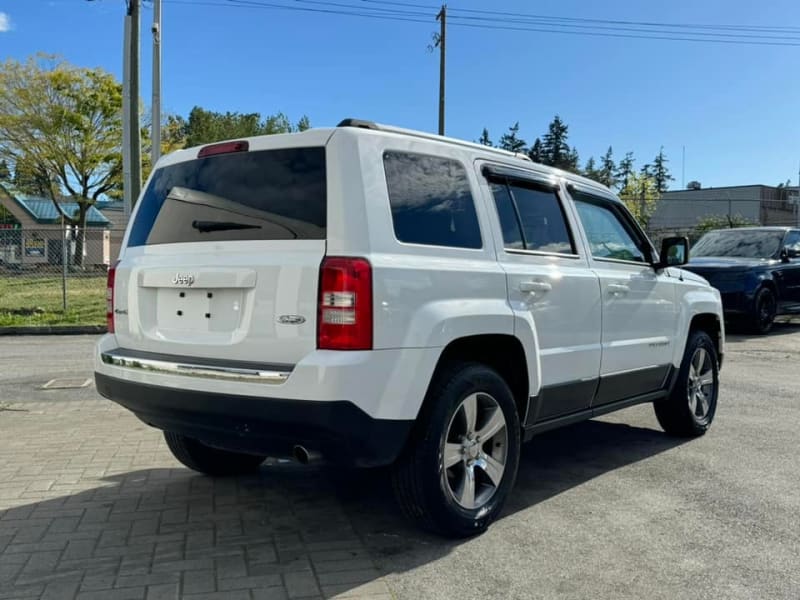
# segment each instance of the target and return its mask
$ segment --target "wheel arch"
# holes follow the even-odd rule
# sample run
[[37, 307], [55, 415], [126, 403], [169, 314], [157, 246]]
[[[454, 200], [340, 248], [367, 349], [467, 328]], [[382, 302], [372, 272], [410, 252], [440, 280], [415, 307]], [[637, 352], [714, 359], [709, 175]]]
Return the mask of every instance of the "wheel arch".
[[724, 352], [724, 326], [717, 314], [709, 313], [701, 313], [693, 316], [690, 322], [688, 340], [692, 332], [701, 331], [707, 333], [714, 343], [717, 353], [720, 366]]
[[[526, 354], [522, 343], [517, 337], [507, 334], [481, 334], [458, 338], [450, 342], [441, 352], [432, 376], [429, 389], [441, 371], [453, 362], [475, 362], [483, 364], [495, 370], [505, 380], [512, 392], [521, 423], [525, 422], [530, 400], [530, 382]], [[427, 404], [434, 400], [426, 395], [421, 411], [425, 410]]]

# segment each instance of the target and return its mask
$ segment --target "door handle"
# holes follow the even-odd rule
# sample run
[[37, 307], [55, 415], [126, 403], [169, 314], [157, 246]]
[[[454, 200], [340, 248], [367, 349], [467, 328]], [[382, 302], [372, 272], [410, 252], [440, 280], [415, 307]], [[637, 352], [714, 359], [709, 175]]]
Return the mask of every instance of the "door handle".
[[524, 281], [519, 283], [519, 287], [520, 291], [528, 293], [543, 293], [552, 290], [552, 284], [544, 281]]
[[610, 283], [607, 288], [610, 293], [614, 295], [620, 295], [628, 293], [630, 289], [628, 285], [622, 284]]

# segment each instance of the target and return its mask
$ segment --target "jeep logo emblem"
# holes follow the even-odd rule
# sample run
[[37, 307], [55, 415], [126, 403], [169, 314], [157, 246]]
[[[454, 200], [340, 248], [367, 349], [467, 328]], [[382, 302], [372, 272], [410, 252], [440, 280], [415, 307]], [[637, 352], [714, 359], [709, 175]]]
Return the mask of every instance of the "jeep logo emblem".
[[179, 285], [192, 286], [195, 281], [195, 277], [190, 274], [186, 274], [176, 273], [175, 277], [171, 280], [174, 285]]

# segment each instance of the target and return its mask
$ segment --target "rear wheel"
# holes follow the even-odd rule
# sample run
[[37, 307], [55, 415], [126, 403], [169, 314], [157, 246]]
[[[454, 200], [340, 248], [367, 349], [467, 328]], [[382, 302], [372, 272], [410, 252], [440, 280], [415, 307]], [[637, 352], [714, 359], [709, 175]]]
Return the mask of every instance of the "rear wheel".
[[442, 370], [433, 383], [416, 431], [405, 451], [394, 467], [392, 475], [394, 490], [402, 510], [411, 519], [424, 528], [450, 536], [463, 537], [483, 532], [500, 512], [516, 477], [519, 459], [521, 430], [513, 396], [504, 380], [492, 369], [476, 363], [457, 363]]
[[777, 303], [775, 295], [771, 289], [764, 287], [757, 293], [754, 303], [754, 310], [750, 320], [750, 328], [754, 333], [761, 334], [767, 334], [772, 328], [777, 311]]
[[676, 382], [669, 396], [662, 400], [656, 401], [654, 405], [657, 418], [662, 427], [668, 434], [681, 437], [694, 437], [704, 434], [711, 425], [716, 411], [719, 383], [719, 365], [716, 347], [709, 335], [702, 331], [694, 331], [690, 335]]
[[164, 436], [167, 444], [176, 459], [189, 468], [202, 473], [213, 476], [232, 476], [250, 473], [258, 469], [266, 457], [264, 456], [234, 452], [211, 447], [195, 439], [179, 434], [165, 431]]

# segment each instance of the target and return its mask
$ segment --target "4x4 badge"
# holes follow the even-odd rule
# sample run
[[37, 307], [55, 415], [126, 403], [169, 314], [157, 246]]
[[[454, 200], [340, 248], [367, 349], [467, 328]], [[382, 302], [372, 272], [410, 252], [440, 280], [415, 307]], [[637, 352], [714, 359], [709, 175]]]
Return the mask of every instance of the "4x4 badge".
[[190, 274], [183, 274], [177, 273], [171, 282], [175, 285], [181, 285], [192, 286], [195, 281], [195, 277]]
[[305, 317], [298, 315], [282, 315], [277, 318], [278, 323], [285, 324], [296, 325], [304, 323], [306, 321]]

